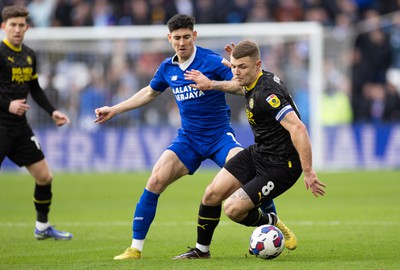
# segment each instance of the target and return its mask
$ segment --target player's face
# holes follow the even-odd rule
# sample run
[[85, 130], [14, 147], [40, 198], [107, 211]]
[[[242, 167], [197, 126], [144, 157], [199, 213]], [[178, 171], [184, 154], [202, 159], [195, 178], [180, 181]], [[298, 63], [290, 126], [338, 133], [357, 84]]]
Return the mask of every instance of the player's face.
[[197, 36], [197, 32], [189, 29], [178, 29], [168, 34], [168, 39], [176, 53], [178, 57], [178, 62], [182, 63], [189, 59], [192, 54], [194, 50], [194, 40], [195, 42]]
[[231, 69], [235, 80], [242, 86], [251, 86], [257, 79], [261, 71], [261, 60], [257, 60], [257, 61], [248, 56], [237, 59], [231, 56]]
[[24, 17], [14, 17], [16, 18], [11, 18], [7, 20], [8, 21], [2, 23], [2, 29], [5, 33], [6, 34], [6, 38], [13, 46], [18, 47], [22, 44], [24, 37], [25, 34], [28, 29], [28, 25], [26, 22], [26, 18]]

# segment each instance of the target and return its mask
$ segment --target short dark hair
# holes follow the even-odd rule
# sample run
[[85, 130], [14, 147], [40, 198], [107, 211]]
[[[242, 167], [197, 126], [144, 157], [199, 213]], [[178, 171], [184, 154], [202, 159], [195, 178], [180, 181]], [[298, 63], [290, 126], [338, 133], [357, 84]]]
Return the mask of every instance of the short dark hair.
[[256, 59], [260, 59], [260, 51], [258, 46], [255, 42], [247, 40], [243, 40], [245, 41], [241, 41], [233, 48], [232, 55], [233, 58], [238, 59], [249, 56], [250, 57]]
[[176, 14], [178, 15], [174, 15], [169, 21], [168, 19], [167, 25], [170, 32], [172, 32], [179, 29], [189, 29], [193, 31], [194, 27], [195, 21], [194, 17], [184, 14]]
[[2, 14], [2, 18], [3, 22], [5, 22], [9, 19], [11, 18], [22, 17], [28, 18], [29, 17], [29, 13], [28, 9], [23, 6], [16, 5], [14, 6], [7, 6], [3, 8]]

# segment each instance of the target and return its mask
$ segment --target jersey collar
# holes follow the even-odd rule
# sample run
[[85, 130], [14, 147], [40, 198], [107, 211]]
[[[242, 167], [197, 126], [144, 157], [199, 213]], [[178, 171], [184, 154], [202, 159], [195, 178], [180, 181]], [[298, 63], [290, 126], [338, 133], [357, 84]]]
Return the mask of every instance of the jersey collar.
[[13, 45], [5, 38], [4, 37], [3, 41], [7, 46], [8, 47], [12, 50], [17, 52], [21, 52], [22, 51], [22, 47], [23, 46], [17, 47]]
[[178, 56], [175, 54], [172, 59], [172, 64], [177, 65], [179, 66], [182, 71], [186, 70], [194, 60], [196, 54], [197, 48], [198, 47], [194, 46], [194, 49], [192, 54], [189, 59], [182, 63], [179, 63], [178, 60]]
[[263, 74], [262, 71], [261, 71], [256, 80], [249, 86], [245, 86], [245, 89], [248, 91], [250, 91], [254, 88], [257, 83], [259, 79], [262, 75]]

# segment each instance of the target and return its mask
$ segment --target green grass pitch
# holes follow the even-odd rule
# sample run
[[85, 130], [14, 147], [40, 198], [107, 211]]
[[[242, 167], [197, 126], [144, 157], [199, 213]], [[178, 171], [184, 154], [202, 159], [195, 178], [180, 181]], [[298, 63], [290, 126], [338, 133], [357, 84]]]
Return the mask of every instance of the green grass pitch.
[[200, 260], [175, 261], [170, 259], [196, 243], [196, 222], [198, 206], [205, 187], [217, 172], [200, 170], [194, 175], [185, 177], [170, 186], [160, 198], [156, 216], [146, 241], [142, 260], [113, 261], [113, 257], [126, 249], [131, 244], [131, 220], [136, 203], [145, 185], [149, 173], [80, 174], [56, 173], [53, 185], [53, 201], [49, 220], [59, 229], [72, 232], [74, 237], [71, 241], [37, 240], [33, 237], [35, 214], [32, 201], [34, 182], [27, 173], [0, 173], [0, 269], [132, 269], [138, 270], [155, 269], [228, 269], [283, 269], [287, 270], [296, 269], [366, 269], [379, 270], [400, 269], [400, 171], [371, 171], [331, 173], [319, 173], [320, 179], [327, 184], [326, 197], [314, 198], [310, 191], [305, 190], [302, 177], [293, 188], [275, 200], [279, 216], [297, 234], [299, 245], [295, 251], [284, 250], [277, 259], [266, 261], [247, 255], [248, 242], [252, 229], [233, 223], [223, 213], [221, 222], [215, 233], [211, 249], [212, 260]]

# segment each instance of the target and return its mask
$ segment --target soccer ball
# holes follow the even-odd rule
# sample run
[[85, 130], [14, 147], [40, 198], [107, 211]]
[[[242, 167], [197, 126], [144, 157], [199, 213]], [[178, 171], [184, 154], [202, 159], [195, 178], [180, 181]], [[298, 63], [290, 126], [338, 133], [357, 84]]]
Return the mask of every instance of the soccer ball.
[[254, 254], [257, 257], [264, 259], [271, 259], [275, 258], [281, 254], [284, 248], [284, 243], [285, 241], [282, 232], [276, 227], [272, 225], [261, 225], [254, 230], [250, 238], [250, 245], [249, 252]]

